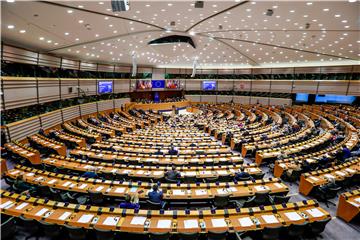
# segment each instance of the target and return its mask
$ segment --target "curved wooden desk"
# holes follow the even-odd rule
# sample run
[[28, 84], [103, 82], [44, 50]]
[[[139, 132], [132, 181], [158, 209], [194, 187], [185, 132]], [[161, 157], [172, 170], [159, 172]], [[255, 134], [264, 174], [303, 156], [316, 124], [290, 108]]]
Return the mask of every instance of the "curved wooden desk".
[[148, 110], [161, 111], [168, 110], [172, 110], [173, 105], [174, 106], [177, 108], [185, 108], [189, 106], [191, 106], [191, 102], [187, 100], [186, 101], [174, 102], [156, 103], [132, 103], [134, 104], [130, 105], [130, 109], [134, 108], [135, 109]]

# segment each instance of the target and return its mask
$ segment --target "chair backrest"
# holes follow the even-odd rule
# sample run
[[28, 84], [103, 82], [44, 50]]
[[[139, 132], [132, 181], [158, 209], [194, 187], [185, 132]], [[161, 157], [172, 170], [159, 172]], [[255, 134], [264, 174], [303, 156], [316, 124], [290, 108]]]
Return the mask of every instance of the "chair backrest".
[[275, 227], [265, 227], [262, 231], [262, 236], [263, 240], [278, 240], [280, 235], [280, 232], [282, 228], [282, 226], [279, 226]]
[[1, 239], [9, 239], [13, 238], [16, 232], [16, 230], [15, 217], [10, 217], [10, 218], [3, 222], [1, 222]]
[[96, 231], [96, 238], [97, 240], [101, 240], [105, 239], [107, 240], [111, 240], [115, 239], [115, 233], [113, 231], [109, 230], [99, 229], [95, 227], [94, 228]]
[[214, 177], [210, 178], [207, 178], [204, 180], [208, 183], [216, 183], [214, 182], [218, 181], [219, 177]]
[[168, 232], [164, 232], [166, 233], [150, 233], [150, 240], [169, 240], [170, 238], [170, 233]]
[[214, 203], [215, 207], [218, 207], [223, 208], [227, 206], [229, 202], [229, 196], [231, 195], [215, 195], [214, 199]]
[[170, 179], [166, 177], [165, 176], [165, 181], [168, 183], [176, 183], [180, 180], [174, 179]]
[[89, 193], [90, 202], [93, 204], [99, 205], [97, 204], [102, 204], [104, 200], [104, 196], [103, 196], [102, 192], [98, 192], [91, 191], [87, 192]]
[[319, 234], [324, 231], [326, 225], [331, 219], [332, 218], [327, 218], [327, 219], [316, 221], [313, 222], [309, 224], [311, 231], [314, 234]]
[[254, 202], [259, 205], [267, 205], [271, 204], [271, 203], [269, 195], [269, 191], [264, 191], [266, 192], [255, 192], [255, 197]]
[[305, 222], [301, 223], [298, 224], [296, 223], [290, 225], [287, 229], [288, 231], [288, 235], [291, 237], [297, 237], [301, 236], [305, 232], [307, 228], [308, 222]]
[[4, 178], [5, 182], [10, 186], [12, 186], [14, 184], [15, 180], [16, 179], [13, 179], [5, 175]]
[[157, 210], [161, 209], [161, 203], [156, 203], [149, 200], [146, 201], [147, 205], [147, 208], [150, 210]]
[[209, 231], [207, 234], [207, 239], [210, 240], [226, 240], [227, 238], [227, 233], [226, 231], [220, 232], [213, 231]]
[[196, 233], [180, 233], [178, 234], [179, 240], [198, 240], [199, 236], [199, 233], [195, 232]]
[[287, 203], [291, 197], [292, 196], [281, 196], [275, 195], [273, 198], [273, 200], [274, 204], [278, 204]]
[[258, 173], [251, 176], [255, 179], [263, 179], [263, 178], [265, 174], [263, 171], [262, 173]]
[[74, 240], [83, 240], [87, 238], [86, 233], [85, 229], [84, 229], [80, 227], [75, 227], [67, 225], [64, 225], [65, 227], [68, 231], [69, 239]]
[[197, 179], [196, 176], [187, 176], [184, 178], [184, 182], [187, 183], [196, 183]]
[[39, 221], [41, 225], [42, 230], [45, 236], [52, 238], [54, 238], [61, 235], [62, 226], [45, 222], [43, 221]]

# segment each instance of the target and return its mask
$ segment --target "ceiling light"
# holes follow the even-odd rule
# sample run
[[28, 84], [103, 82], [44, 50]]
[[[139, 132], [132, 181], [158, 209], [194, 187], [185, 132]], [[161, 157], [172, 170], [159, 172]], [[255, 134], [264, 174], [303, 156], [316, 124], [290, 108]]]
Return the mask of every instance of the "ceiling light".
[[83, 8], [85, 6], [79, 5], [78, 4], [78, 8]]
[[188, 33], [192, 36], [195, 36], [197, 34], [193, 31], [191, 31]]
[[103, 18], [106, 20], [107, 20], [110, 18], [108, 17]]
[[314, 4], [311, 2], [307, 2], [306, 5], [309, 5], [307, 6]]
[[14, 25], [8, 25], [7, 28], [10, 29], [14, 29], [15, 28]]
[[64, 33], [65, 35], [69, 35], [69, 33], [67, 32]]
[[53, 40], [48, 40], [47, 43], [51, 43], [52, 41]]
[[147, 3], [146, 7], [150, 7], [152, 5], [148, 4]]
[[71, 14], [72, 12], [73, 14], [73, 10], [67, 10], [67, 13]]
[[18, 32], [23, 33], [27, 32], [25, 31], [27, 30], [21, 30]]
[[173, 4], [172, 3], [168, 3], [168, 6], [172, 6]]
[[327, 8], [326, 8], [322, 10], [325, 11], [325, 12], [330, 10]]
[[99, 34], [95, 34], [95, 37], [99, 37]]
[[290, 10], [290, 13], [294, 13], [296, 11], [294, 10]]
[[356, 0], [348, 0], [348, 2], [352, 3], [358, 1]]
[[105, 3], [103, 2], [99, 2], [100, 5], [103, 5]]
[[39, 40], [43, 41], [44, 39], [44, 37], [39, 37]]
[[76, 38], [75, 41], [79, 41], [79, 38]]
[[15, 0], [7, 0], [7, 2], [11, 3], [15, 2]]
[[214, 7], [214, 8], [218, 6], [215, 4], [211, 6]]
[[347, 20], [342, 20], [342, 23], [347, 23]]
[[274, 9], [277, 9], [279, 7], [275, 5], [271, 7]]
[[336, 14], [335, 17], [337, 18], [342, 16], [340, 14]]
[[56, 43], [55, 41], [54, 45], [58, 45], [57, 41]]
[[82, 20], [77, 21], [81, 24], [85, 21]]

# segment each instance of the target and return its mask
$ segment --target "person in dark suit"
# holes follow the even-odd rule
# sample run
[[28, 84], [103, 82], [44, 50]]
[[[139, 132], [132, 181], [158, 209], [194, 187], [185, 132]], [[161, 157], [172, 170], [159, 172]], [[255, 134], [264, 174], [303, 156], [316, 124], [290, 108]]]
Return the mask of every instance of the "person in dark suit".
[[156, 203], [162, 204], [163, 194], [163, 192], [161, 191], [159, 191], [157, 183], [156, 185], [155, 183], [152, 187], [152, 191], [149, 191], [148, 196], [150, 201]]
[[171, 155], [177, 155], [178, 153], [178, 152], [172, 145], [171, 148], [169, 150], [168, 154]]
[[244, 171], [244, 167], [240, 167], [239, 171], [240, 169], [240, 171], [235, 173], [235, 179], [238, 180], [246, 179], [251, 178], [251, 177], [249, 173]]
[[180, 178], [181, 176], [180, 172], [177, 171], [175, 165], [174, 167], [173, 165], [171, 170], [166, 172], [166, 177], [171, 180], [175, 180]]

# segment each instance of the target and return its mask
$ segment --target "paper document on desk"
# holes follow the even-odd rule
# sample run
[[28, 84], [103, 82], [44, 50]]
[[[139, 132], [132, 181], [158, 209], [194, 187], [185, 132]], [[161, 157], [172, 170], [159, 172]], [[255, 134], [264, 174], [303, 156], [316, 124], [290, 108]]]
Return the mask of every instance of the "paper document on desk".
[[152, 174], [156, 176], [163, 174], [162, 173], [164, 172], [160, 171], [156, 171]]
[[260, 185], [258, 186], [254, 186], [254, 188], [258, 191], [265, 191], [270, 189], [266, 186]]
[[173, 195], [185, 195], [185, 191], [181, 190], [173, 190], [172, 194], [173, 192]]
[[229, 192], [225, 189], [217, 189], [217, 193], [220, 194], [229, 194]]
[[355, 201], [360, 203], [360, 197], [354, 199]]
[[350, 168], [346, 168], [348, 169], [344, 169], [348, 172], [351, 173], [355, 173], [356, 171]]
[[48, 180], [48, 184], [53, 184], [58, 180], [55, 179], [53, 179], [49, 181]]
[[36, 216], [42, 216], [43, 214], [49, 210], [50, 209], [44, 208], [43, 208], [34, 215]]
[[116, 226], [120, 218], [121, 217], [108, 217], [104, 220], [103, 225], [112, 226]]
[[211, 219], [212, 225], [214, 227], [227, 227], [227, 223], [226, 223], [225, 219]]
[[89, 214], [85, 214], [83, 215], [82, 215], [78, 221], [80, 223], [87, 223], [91, 221], [94, 216], [95, 215]]
[[302, 217], [296, 212], [288, 212], [284, 213], [289, 220], [293, 221], [297, 221], [302, 219]]
[[195, 195], [207, 195], [207, 190], [205, 189], [199, 189], [195, 190]]
[[220, 170], [216, 172], [218, 175], [226, 175], [229, 173], [225, 170]]
[[238, 219], [241, 226], [244, 227], [248, 227], [253, 225], [253, 223], [251, 219], [249, 218], [251, 217], [243, 217], [245, 218], [240, 218]]
[[188, 229], [191, 228], [198, 228], [199, 224], [198, 226], [198, 220], [194, 219], [190, 219], [192, 220], [185, 220], [184, 223], [184, 228]]
[[88, 184], [83, 184], [79, 186], [79, 189], [84, 189], [87, 185]]
[[96, 188], [95, 191], [101, 191], [104, 187], [105, 186], [100, 186]]
[[25, 202], [23, 203], [22, 203], [15, 208], [16, 210], [20, 210], [27, 206], [28, 205], [30, 204], [26, 202]]
[[57, 219], [64, 221], [73, 213], [70, 212], [65, 212]]
[[263, 220], [267, 223], [271, 224], [272, 223], [279, 223], [279, 222], [275, 216], [273, 215], [262, 215]]
[[309, 178], [314, 181], [318, 181], [319, 179], [315, 177], [312, 176], [310, 177]]
[[121, 187], [118, 187], [115, 189], [115, 193], [121, 193], [125, 192], [125, 188]]
[[132, 217], [134, 218], [132, 219], [130, 224], [135, 225], [144, 225], [145, 221], [146, 221], [146, 217], [140, 216], [134, 216], [136, 217]]
[[62, 186], [66, 187], [70, 185], [72, 183], [68, 181], [69, 182], [65, 182]]
[[0, 205], [1, 210], [2, 209], [7, 207], [7, 206], [12, 204], [14, 202], [10, 201], [8, 201]]
[[158, 220], [157, 224], [157, 228], [159, 228], [170, 229], [171, 225], [171, 220]]
[[324, 215], [319, 209], [315, 208], [307, 210], [306, 210], [308, 213], [314, 217], [320, 217]]
[[341, 176], [346, 176], [346, 174], [340, 171], [336, 171], [335, 173]]
[[325, 174], [324, 177], [329, 178], [333, 178], [331, 179], [335, 178], [333, 175], [329, 174]]
[[279, 183], [275, 183], [274, 185], [278, 188], [282, 188], [283, 186]]

